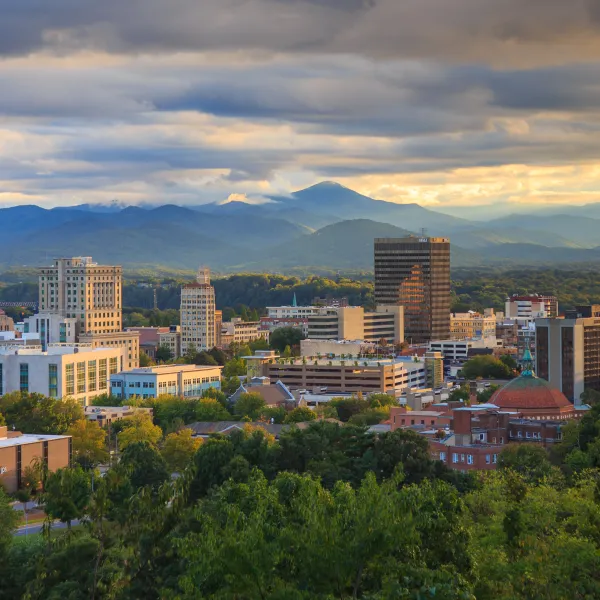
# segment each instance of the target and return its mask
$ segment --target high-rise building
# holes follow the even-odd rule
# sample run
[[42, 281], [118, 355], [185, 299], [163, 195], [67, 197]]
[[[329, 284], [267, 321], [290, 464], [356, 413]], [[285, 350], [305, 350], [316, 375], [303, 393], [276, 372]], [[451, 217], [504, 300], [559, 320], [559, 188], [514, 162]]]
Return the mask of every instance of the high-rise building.
[[425, 343], [435, 340], [445, 340], [451, 338], [450, 315], [451, 300], [450, 291], [450, 242], [448, 238], [409, 237], [405, 238], [376, 238], [374, 245], [375, 287], [375, 304], [380, 305], [404, 305], [404, 320], [405, 338], [410, 343]]
[[52, 267], [42, 267], [39, 271], [39, 301], [40, 313], [25, 321], [30, 333], [34, 330], [40, 337], [42, 347], [46, 349], [48, 344], [77, 342], [91, 345], [94, 348], [109, 347], [122, 348], [124, 352], [124, 368], [136, 368], [139, 364], [139, 332], [122, 332], [122, 267], [101, 265], [94, 263], [91, 257], [56, 258]]
[[90, 257], [56, 258], [53, 266], [40, 268], [39, 273], [39, 304], [41, 313], [57, 314], [65, 318], [75, 318], [77, 323], [79, 333], [107, 333], [122, 331], [122, 268], [118, 266], [107, 266], [95, 264]]
[[181, 351], [182, 355], [192, 348], [200, 351], [213, 348], [216, 344], [215, 315], [215, 296], [214, 289], [210, 282], [210, 271], [206, 267], [198, 270], [197, 281], [183, 286], [181, 293], [180, 317], [181, 321]]
[[506, 299], [505, 304], [505, 314], [506, 318], [532, 320], [538, 318], [554, 318], [558, 316], [558, 302], [556, 296], [537, 294], [531, 295], [513, 295]]
[[581, 394], [587, 389], [600, 390], [600, 318], [591, 318], [537, 319], [535, 323], [536, 329], [536, 371], [537, 375], [562, 391], [565, 396], [576, 405], [581, 404]]

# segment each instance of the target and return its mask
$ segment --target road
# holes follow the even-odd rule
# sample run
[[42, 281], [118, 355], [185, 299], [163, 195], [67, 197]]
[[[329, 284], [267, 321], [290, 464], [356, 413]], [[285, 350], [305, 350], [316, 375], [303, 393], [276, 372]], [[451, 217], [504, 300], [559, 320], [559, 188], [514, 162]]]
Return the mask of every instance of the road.
[[[35, 523], [27, 526], [23, 526], [15, 530], [13, 534], [15, 537], [19, 536], [32, 535], [40, 533], [43, 528], [44, 524], [42, 523]], [[52, 528], [53, 530], [62, 529], [66, 529], [68, 524], [58, 521], [54, 521]], [[73, 520], [71, 523], [72, 527], [77, 525], [81, 522], [78, 520]]]

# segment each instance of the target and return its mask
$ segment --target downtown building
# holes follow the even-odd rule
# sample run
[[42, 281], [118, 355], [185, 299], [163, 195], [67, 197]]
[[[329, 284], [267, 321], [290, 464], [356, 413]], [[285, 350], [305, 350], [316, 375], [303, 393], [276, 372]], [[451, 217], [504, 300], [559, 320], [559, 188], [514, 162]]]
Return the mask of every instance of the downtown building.
[[39, 268], [39, 313], [30, 317], [24, 321], [24, 332], [38, 335], [43, 350], [53, 343], [77, 343], [88, 344], [95, 348], [106, 347], [124, 349], [124, 368], [136, 368], [139, 364], [139, 334], [135, 332], [126, 332], [122, 330], [122, 268], [118, 266], [97, 265], [90, 256], [55, 259], [53, 266]]
[[200, 351], [212, 349], [217, 343], [217, 334], [215, 320], [216, 309], [214, 288], [210, 282], [210, 269], [202, 268], [198, 270], [197, 281], [183, 286], [181, 292], [180, 317], [180, 354], [184, 355], [190, 350], [194, 349]]
[[450, 271], [450, 242], [448, 238], [408, 237], [406, 238], [376, 238], [374, 245], [375, 289], [375, 302], [378, 306], [385, 305], [399, 305], [404, 307], [404, 334], [407, 341], [412, 344], [428, 343], [433, 340], [446, 340], [451, 338], [450, 310], [451, 306]]
[[547, 380], [576, 405], [582, 404], [581, 396], [585, 389], [600, 391], [600, 316], [580, 317], [576, 314], [600, 314], [600, 307], [590, 306], [584, 311], [569, 315], [569, 318], [536, 319], [536, 371], [539, 377]]

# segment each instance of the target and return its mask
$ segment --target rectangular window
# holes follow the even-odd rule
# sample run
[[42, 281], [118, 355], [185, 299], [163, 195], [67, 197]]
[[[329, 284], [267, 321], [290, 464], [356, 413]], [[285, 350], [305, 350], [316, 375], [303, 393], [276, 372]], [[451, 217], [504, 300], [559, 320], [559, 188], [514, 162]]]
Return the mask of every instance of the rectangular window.
[[98, 389], [101, 391], [107, 389], [107, 359], [99, 359], [99, 374]]
[[522, 438], [522, 432], [520, 431], [518, 431], [518, 438]]
[[85, 388], [85, 362], [77, 362], [77, 394], [85, 393], [86, 389]]
[[440, 461], [446, 462], [446, 453], [444, 452], [440, 452], [439, 458], [440, 456]]
[[48, 378], [49, 396], [55, 398], [58, 396], [58, 365], [54, 364], [50, 364], [48, 367], [49, 371], [48, 372]]
[[493, 457], [493, 463], [496, 464], [497, 462], [497, 454], [494, 454]]
[[467, 455], [467, 463], [470, 465], [474, 464], [473, 463], [473, 455], [469, 455], [471, 454]]
[[28, 394], [29, 388], [29, 368], [27, 363], [20, 363], [20, 391]]
[[67, 396], [71, 396], [75, 394], [74, 377], [74, 364], [66, 364], [66, 387], [65, 391]]
[[454, 463], [458, 463], [458, 455], [457, 453], [453, 453], [452, 458], [452, 462]]
[[460, 456], [460, 460], [461, 462], [465, 462], [465, 454], [461, 454]]
[[529, 439], [531, 438], [531, 436], [530, 432], [526, 432], [526, 438]]
[[117, 358], [115, 357], [111, 357], [110, 359], [109, 372], [110, 375], [116, 374], [118, 372], [117, 363]]
[[486, 455], [486, 464], [490, 464], [491, 462], [491, 455]]
[[96, 368], [97, 364], [95, 360], [88, 362], [88, 391], [96, 391], [97, 385], [97, 373]]

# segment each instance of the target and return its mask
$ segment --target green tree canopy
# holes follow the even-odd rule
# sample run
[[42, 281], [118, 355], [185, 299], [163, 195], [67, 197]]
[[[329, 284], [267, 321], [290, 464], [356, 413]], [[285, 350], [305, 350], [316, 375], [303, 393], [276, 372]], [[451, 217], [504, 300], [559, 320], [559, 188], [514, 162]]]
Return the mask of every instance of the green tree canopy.
[[317, 417], [316, 413], [311, 409], [307, 407], [297, 407], [288, 413], [285, 419], [285, 423], [297, 423], [311, 421], [315, 420]]
[[49, 474], [44, 484], [43, 502], [45, 506], [46, 513], [51, 517], [66, 523], [71, 527], [71, 521], [81, 518], [84, 514], [91, 495], [91, 484], [89, 475], [80, 467], [59, 469], [55, 472]]
[[512, 377], [512, 371], [503, 361], [498, 359], [491, 355], [480, 355], [472, 358], [465, 363], [461, 370], [461, 375], [466, 379], [488, 378], [497, 379], [508, 379]]
[[169, 479], [169, 474], [165, 460], [156, 447], [145, 441], [139, 441], [128, 444], [121, 456], [120, 465], [129, 471], [129, 477], [132, 485], [137, 489], [148, 486], [155, 490]]
[[280, 352], [280, 353], [284, 353], [286, 348], [288, 346], [292, 349], [299, 346], [300, 342], [304, 338], [301, 329], [292, 327], [284, 327], [282, 328], [278, 328], [271, 332], [269, 340], [271, 348]]
[[183, 471], [190, 462], [200, 445], [202, 441], [201, 439], [192, 437], [192, 430], [187, 428], [170, 434], [166, 437], [162, 447], [161, 452], [167, 466], [172, 472], [176, 471], [179, 472]]
[[265, 402], [261, 395], [255, 392], [246, 392], [241, 394], [235, 403], [233, 410], [236, 418], [241, 418], [246, 416], [253, 420], [257, 419], [265, 406]]

